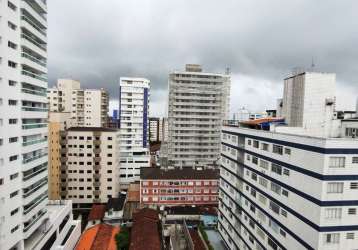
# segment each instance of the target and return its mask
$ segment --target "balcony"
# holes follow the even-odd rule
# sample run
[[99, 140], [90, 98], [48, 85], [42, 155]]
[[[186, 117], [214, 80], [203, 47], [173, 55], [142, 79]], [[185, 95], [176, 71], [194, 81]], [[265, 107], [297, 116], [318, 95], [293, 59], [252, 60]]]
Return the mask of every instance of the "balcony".
[[44, 124], [24, 124], [22, 125], [22, 129], [31, 129], [42, 128], [47, 127], [47, 123], [42, 123]]
[[63, 191], [60, 191], [60, 196], [67, 196], [68, 192], [67, 190]]
[[38, 216], [28, 224], [25, 227], [25, 223], [24, 226], [23, 232], [27, 232], [29, 229], [30, 228], [38, 221], [43, 217], [44, 217], [44, 216], [47, 212], [46, 210], [42, 210]]
[[[28, 13], [24, 12], [23, 13], [21, 16], [21, 20], [22, 20], [27, 23], [39, 33], [43, 36], [46, 37], [46, 27], [39, 25], [39, 23], [35, 21], [33, 20], [35, 19], [30, 18], [30, 15]], [[24, 15], [25, 14], [27, 15]]]
[[101, 170], [101, 166], [100, 165], [96, 165], [92, 168], [94, 168], [94, 170]]
[[94, 157], [94, 161], [99, 162], [101, 161], [101, 157]]
[[37, 155], [30, 158], [27, 158], [23, 159], [22, 163], [25, 164], [26, 164], [33, 161], [37, 159], [39, 159], [43, 157], [48, 155], [47, 153], [44, 153]]
[[34, 168], [36, 170], [31, 170], [33, 169], [23, 172], [23, 181], [27, 181], [28, 180], [45, 171], [47, 171], [47, 163], [43, 164], [41, 164], [41, 165]]
[[101, 153], [101, 149], [94, 149], [94, 153], [96, 154], [100, 154]]
[[63, 179], [67, 179], [68, 178], [68, 174], [60, 174], [60, 178]]
[[21, 70], [23, 71], [21, 71], [22, 75], [24, 75], [30, 77], [34, 79], [36, 79], [47, 83], [47, 77], [42, 76], [38, 74], [34, 73], [30, 71]]
[[35, 186], [31, 188], [27, 188], [23, 189], [23, 198], [27, 198], [28, 197], [34, 193], [38, 190], [42, 188], [43, 186], [47, 185], [48, 182], [46, 178], [45, 180], [38, 182], [39, 183]]
[[95, 174], [97, 173], [93, 174], [93, 178], [99, 179], [100, 177], [101, 179], [101, 174]]
[[61, 157], [61, 160], [60, 158], [61, 163], [66, 163], [68, 161], [68, 157]]
[[47, 193], [49, 191], [45, 190], [47, 191], [45, 192], [34, 200], [32, 203], [24, 206], [23, 214], [26, 215], [28, 213], [35, 207], [43, 201], [48, 198]]
[[42, 60], [36, 57], [24, 52], [23, 53], [22, 51], [21, 56], [24, 58], [28, 59], [33, 62], [38, 64], [43, 67], [45, 67], [41, 69], [46, 70], [46, 61], [44, 60]]
[[47, 95], [46, 91], [37, 90], [25, 88], [23, 87], [21, 90], [22, 93], [30, 94], [35, 95], [46, 97]]
[[46, 138], [43, 138], [39, 139], [30, 141], [26, 141], [22, 143], [22, 146], [26, 146], [33, 145], [40, 143], [48, 141], [47, 140]]
[[101, 185], [101, 183], [99, 182], [94, 182], [93, 185], [95, 187], [100, 187]]
[[100, 146], [101, 145], [101, 141], [99, 140], [94, 140], [93, 143], [95, 146]]
[[[28, 35], [27, 35], [23, 33], [21, 34], [21, 38], [22, 38], [34, 45], [38, 48], [45, 52], [47, 52], [46, 44], [40, 43], [33, 38]], [[29, 49], [31, 49], [30, 47]]]
[[99, 190], [94, 190], [93, 193], [95, 195], [100, 195], [101, 193], [101, 191]]

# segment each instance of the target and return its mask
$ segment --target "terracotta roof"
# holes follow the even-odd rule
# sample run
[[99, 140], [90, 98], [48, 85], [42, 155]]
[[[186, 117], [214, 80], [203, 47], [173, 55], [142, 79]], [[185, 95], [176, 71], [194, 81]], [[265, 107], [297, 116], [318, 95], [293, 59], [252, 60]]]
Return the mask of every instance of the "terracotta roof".
[[159, 219], [158, 212], [152, 209], [147, 208], [143, 208], [133, 214], [133, 225], [131, 231], [131, 240], [129, 250], [161, 250], [161, 244], [159, 232], [159, 224], [158, 226]]
[[97, 220], [102, 220], [104, 217], [106, 209], [106, 205], [93, 204], [90, 212], [88, 217], [88, 221]]
[[165, 207], [165, 211], [169, 214], [180, 215], [212, 215], [217, 216], [217, 206], [211, 206], [208, 205], [204, 206], [175, 206]]
[[198, 232], [194, 229], [189, 229], [189, 232], [194, 245], [194, 250], [206, 250], [206, 248], [201, 237], [199, 236]]
[[250, 125], [258, 125], [264, 123], [270, 122], [274, 122], [283, 120], [283, 118], [278, 118], [269, 117], [265, 118], [263, 118], [252, 120], [244, 121], [240, 122], [243, 124]]
[[192, 180], [199, 179], [209, 179], [218, 180], [219, 178], [219, 170], [217, 169], [210, 169], [196, 170], [189, 167], [185, 167], [181, 169], [175, 168], [177, 169], [169, 169], [167, 170], [155, 167], [151, 167], [153, 168], [141, 168], [140, 173], [140, 178], [143, 180], [169, 180], [188, 179]]
[[88, 229], [82, 234], [80, 239], [76, 246], [75, 250], [116, 250], [116, 246], [115, 235], [120, 231], [119, 227], [117, 227], [105, 224], [98, 224]]

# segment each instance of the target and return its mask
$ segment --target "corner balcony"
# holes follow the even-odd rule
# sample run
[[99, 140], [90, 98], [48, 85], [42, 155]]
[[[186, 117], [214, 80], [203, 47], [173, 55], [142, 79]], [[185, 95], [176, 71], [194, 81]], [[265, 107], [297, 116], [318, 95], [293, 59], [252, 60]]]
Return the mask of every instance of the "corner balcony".
[[22, 64], [32, 68], [34, 68], [46, 73], [47, 73], [46, 60], [43, 59], [39, 57], [37, 57], [26, 52], [22, 52], [21, 54], [22, 60]]
[[28, 12], [31, 16], [44, 26], [47, 27], [47, 20], [46, 16], [47, 8], [45, 4], [43, 2], [41, 3], [42, 0], [23, 0], [21, 8], [23, 12], [24, 11]]
[[45, 192], [47, 192], [48, 188], [47, 183], [48, 185], [47, 179], [42, 180], [44, 181], [39, 181], [38, 184], [33, 184], [33, 186], [25, 189], [23, 189], [23, 203], [26, 204], [31, 203], [34, 197], [38, 197], [40, 195]]
[[47, 40], [46, 35], [46, 28], [40, 26], [38, 22], [37, 22], [29, 15], [25, 12], [23, 12], [21, 16], [21, 25], [22, 29], [26, 29], [28, 33], [29, 32], [31, 33], [35, 36], [44, 41], [46, 41]]
[[35, 231], [41, 226], [45, 219], [48, 219], [48, 214], [46, 210], [40, 211], [36, 218], [31, 221], [25, 226], [25, 223], [24, 226], [23, 230], [24, 234], [24, 238], [26, 239], [31, 236], [31, 234]]

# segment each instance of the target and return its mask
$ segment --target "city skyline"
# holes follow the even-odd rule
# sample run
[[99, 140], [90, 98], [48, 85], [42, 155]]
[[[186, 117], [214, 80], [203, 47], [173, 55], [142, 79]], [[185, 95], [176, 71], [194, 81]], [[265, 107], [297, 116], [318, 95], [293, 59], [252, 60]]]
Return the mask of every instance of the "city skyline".
[[[168, 73], [187, 63], [200, 63], [210, 72], [224, 72], [226, 67], [230, 67], [232, 72], [232, 112], [243, 106], [251, 110], [260, 111], [265, 108], [274, 108], [277, 94], [282, 92], [282, 79], [295, 67], [310, 67], [313, 58], [317, 70], [337, 73], [337, 96], [340, 109], [353, 109], [358, 80], [355, 75], [356, 67], [354, 63], [357, 53], [354, 46], [358, 39], [354, 29], [354, 10], [358, 3], [351, 1], [344, 2], [298, 1], [287, 3], [280, 1], [270, 3], [225, 1], [220, 10], [216, 12], [216, 2], [208, 0], [204, 6], [195, 0], [187, 10], [184, 3], [156, 1], [155, 5], [145, 1], [127, 3], [111, 1], [104, 5], [98, 1], [86, 2], [86, 11], [77, 16], [83, 7], [84, 1], [51, 1], [48, 6], [52, 14], [49, 18], [49, 86], [52, 86], [57, 78], [64, 77], [79, 79], [85, 88], [94, 88], [105, 87], [111, 94], [111, 107], [116, 105], [113, 101], [117, 96], [116, 85], [120, 76], [135, 76], [148, 78], [152, 83], [152, 97], [151, 115], [160, 116], [165, 114], [165, 100], [161, 98], [167, 91]], [[257, 102], [249, 102], [255, 97], [259, 97]], [[71, 24], [76, 17], [76, 26]], [[86, 28], [91, 22], [91, 29]], [[180, 38], [181, 44], [176, 44]], [[136, 8], [140, 3], [141, 9]]]

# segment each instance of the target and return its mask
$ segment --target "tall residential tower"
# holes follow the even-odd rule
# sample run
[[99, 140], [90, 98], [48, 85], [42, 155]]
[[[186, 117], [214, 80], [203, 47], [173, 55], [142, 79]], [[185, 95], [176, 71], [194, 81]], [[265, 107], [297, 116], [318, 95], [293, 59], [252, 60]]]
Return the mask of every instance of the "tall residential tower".
[[143, 78], [137, 78], [121, 77], [119, 85], [119, 116], [120, 138], [120, 180], [121, 184], [128, 184], [134, 181], [139, 181], [140, 171], [140, 167], [149, 167], [150, 163], [150, 159], [148, 147], [149, 121], [149, 99], [150, 81]]
[[169, 75], [169, 98], [168, 121], [168, 157], [169, 165], [179, 167], [181, 166], [185, 167], [212, 165], [216, 165], [220, 157], [220, 132], [222, 121], [229, 118], [229, 105], [230, 75], [226, 74], [204, 73], [200, 65], [187, 64], [185, 71], [175, 71]]
[[[9, 0], [0, 2], [0, 142], [0, 249], [53, 249], [62, 246], [64, 250], [73, 248], [76, 239], [71, 234], [69, 238], [65, 238], [67, 234], [75, 233], [80, 234], [80, 225], [72, 222], [71, 202], [65, 201], [48, 201], [48, 173], [47, 168], [48, 160], [47, 123], [48, 114], [46, 94], [47, 88], [47, 69], [46, 65], [47, 57], [47, 20], [46, 16], [47, 8], [45, 0]], [[73, 224], [75, 230], [69, 231]], [[74, 239], [74, 242], [67, 242]]]

